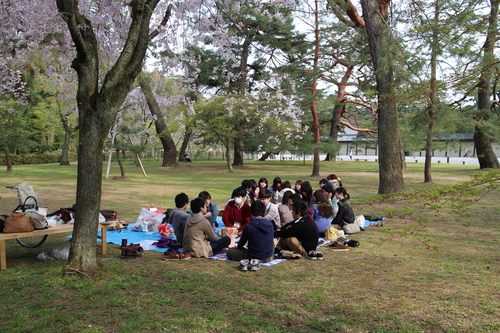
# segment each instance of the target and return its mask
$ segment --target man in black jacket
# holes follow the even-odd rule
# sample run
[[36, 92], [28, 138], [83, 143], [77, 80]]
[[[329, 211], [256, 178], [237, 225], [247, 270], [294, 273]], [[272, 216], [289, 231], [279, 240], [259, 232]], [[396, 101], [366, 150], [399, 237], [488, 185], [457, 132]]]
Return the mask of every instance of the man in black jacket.
[[290, 222], [274, 232], [274, 237], [281, 237], [276, 247], [280, 249], [291, 250], [305, 256], [307, 254], [311, 251], [315, 251], [317, 247], [319, 235], [317, 226], [308, 214], [308, 208], [306, 203], [302, 201], [293, 203], [292, 215], [295, 221]]

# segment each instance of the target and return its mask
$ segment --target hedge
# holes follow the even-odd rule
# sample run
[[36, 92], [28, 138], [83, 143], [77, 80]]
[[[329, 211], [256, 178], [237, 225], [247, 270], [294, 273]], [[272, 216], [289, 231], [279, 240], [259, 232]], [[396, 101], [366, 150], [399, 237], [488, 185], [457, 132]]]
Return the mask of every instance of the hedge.
[[[32, 164], [42, 164], [59, 163], [60, 157], [60, 153], [44, 153], [42, 154], [11, 154], [12, 162], [13, 165]], [[69, 161], [72, 162], [77, 161], [77, 152], [69, 152]], [[0, 165], [6, 165], [5, 154], [0, 154]]]

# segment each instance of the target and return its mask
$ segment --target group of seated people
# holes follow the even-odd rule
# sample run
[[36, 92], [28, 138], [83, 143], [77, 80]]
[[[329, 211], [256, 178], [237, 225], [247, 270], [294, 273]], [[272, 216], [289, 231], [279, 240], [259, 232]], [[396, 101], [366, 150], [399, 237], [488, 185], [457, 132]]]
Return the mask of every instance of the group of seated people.
[[[270, 262], [278, 250], [290, 250], [304, 256], [316, 250], [318, 238], [324, 236], [326, 229], [333, 227], [342, 231], [344, 224], [355, 222], [348, 220], [354, 218], [349, 201], [349, 197], [339, 178], [332, 174], [326, 179], [320, 180], [318, 190], [314, 191], [309, 181], [297, 181], [293, 190], [289, 181], [282, 182], [278, 176], [273, 181], [273, 185], [269, 187], [266, 178], [261, 178], [258, 184], [253, 180], [243, 180], [241, 186], [234, 190], [230, 199], [225, 205], [222, 215], [222, 221], [226, 227], [235, 227], [240, 237], [237, 247], [228, 249], [226, 254], [229, 259], [238, 261], [255, 259], [261, 262]], [[220, 237], [216, 234], [218, 209], [208, 192], [202, 191], [198, 197], [190, 202], [186, 193], [179, 193], [175, 198], [176, 208], [171, 212], [167, 221], [173, 227], [177, 240], [190, 255], [196, 257], [206, 257], [223, 252], [231, 243], [231, 238], [227, 236]]]

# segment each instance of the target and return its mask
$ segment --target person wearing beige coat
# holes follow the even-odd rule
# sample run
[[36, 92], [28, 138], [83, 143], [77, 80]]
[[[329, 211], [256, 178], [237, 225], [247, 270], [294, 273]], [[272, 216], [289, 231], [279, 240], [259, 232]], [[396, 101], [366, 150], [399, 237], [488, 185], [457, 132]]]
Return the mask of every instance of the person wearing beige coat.
[[206, 213], [205, 198], [197, 198], [191, 201], [191, 211], [193, 212], [186, 220], [183, 242], [183, 249], [194, 257], [207, 257], [219, 253], [229, 245], [231, 241], [230, 237], [226, 236], [219, 238], [214, 232], [208, 220], [202, 215]]

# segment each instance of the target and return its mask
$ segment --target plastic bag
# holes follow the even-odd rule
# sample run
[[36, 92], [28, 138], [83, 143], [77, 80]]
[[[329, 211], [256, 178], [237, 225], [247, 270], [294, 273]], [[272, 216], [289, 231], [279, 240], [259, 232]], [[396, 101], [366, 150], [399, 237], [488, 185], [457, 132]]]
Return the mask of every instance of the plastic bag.
[[54, 248], [48, 253], [47, 252], [43, 252], [37, 255], [37, 259], [46, 260], [67, 260], [69, 256], [70, 246], [71, 244], [72, 243], [68, 242], [64, 244]]
[[173, 227], [169, 224], [167, 223], [163, 223], [165, 224], [161, 224], [158, 228], [158, 232], [163, 236], [168, 237], [174, 234], [174, 232]]
[[133, 231], [144, 232], [155, 232], [158, 228], [162, 222], [165, 215], [154, 211], [150, 211], [150, 210], [146, 208], [142, 208], [139, 216], [134, 226], [129, 229]]

